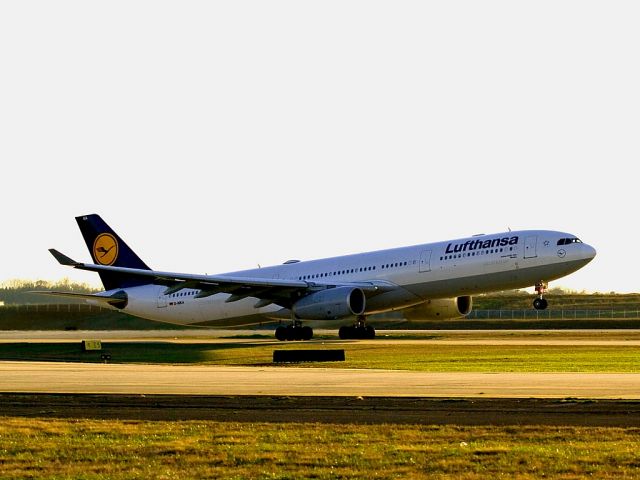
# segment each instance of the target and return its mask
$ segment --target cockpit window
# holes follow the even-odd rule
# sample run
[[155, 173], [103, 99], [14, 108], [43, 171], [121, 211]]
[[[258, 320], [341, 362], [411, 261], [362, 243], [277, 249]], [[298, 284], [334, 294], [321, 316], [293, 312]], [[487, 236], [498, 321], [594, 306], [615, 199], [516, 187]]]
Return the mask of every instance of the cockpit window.
[[557, 245], [566, 245], [576, 243], [582, 243], [580, 239], [573, 237], [575, 238], [565, 238], [558, 240]]

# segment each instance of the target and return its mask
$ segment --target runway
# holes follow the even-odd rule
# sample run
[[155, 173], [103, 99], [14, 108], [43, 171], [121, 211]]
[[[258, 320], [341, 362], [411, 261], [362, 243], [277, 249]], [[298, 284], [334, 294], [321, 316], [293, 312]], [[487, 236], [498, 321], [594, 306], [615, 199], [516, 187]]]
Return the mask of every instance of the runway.
[[457, 397], [530, 398], [640, 399], [640, 374], [634, 373], [484, 373], [466, 372], [438, 373], [405, 371], [285, 367], [247, 367], [237, 366], [98, 364], [34, 362], [9, 362], [0, 362], [0, 392], [112, 394], [153, 394], [263, 396], [435, 397], [446, 398]]

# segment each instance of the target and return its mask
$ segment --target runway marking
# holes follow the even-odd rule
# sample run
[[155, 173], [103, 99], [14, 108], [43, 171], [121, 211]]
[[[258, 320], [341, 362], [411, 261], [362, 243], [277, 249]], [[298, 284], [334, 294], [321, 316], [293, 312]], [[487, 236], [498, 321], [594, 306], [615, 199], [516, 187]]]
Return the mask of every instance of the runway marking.
[[634, 373], [480, 373], [468, 372], [438, 373], [403, 371], [282, 367], [202, 366], [59, 363], [36, 362], [0, 362], [0, 392], [60, 393], [180, 394], [191, 395], [350, 396], [480, 397], [551, 398], [640, 399], [640, 374]]

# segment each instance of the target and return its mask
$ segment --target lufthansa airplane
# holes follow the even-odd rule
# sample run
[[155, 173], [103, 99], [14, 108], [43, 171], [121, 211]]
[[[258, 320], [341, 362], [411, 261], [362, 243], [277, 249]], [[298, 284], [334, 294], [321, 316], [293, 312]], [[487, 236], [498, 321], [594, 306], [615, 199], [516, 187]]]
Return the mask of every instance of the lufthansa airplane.
[[78, 263], [54, 249], [49, 250], [60, 264], [98, 273], [106, 290], [96, 294], [73, 294], [65, 292], [41, 292], [86, 299], [94, 304], [106, 305], [138, 317], [177, 324], [209, 326], [252, 325], [268, 320], [288, 321], [275, 330], [278, 340], [307, 340], [313, 337], [313, 329], [301, 321], [329, 324], [343, 323], [339, 330], [339, 338], [373, 338], [376, 330], [365, 321], [369, 315], [398, 311], [408, 320], [461, 318], [471, 311], [473, 294], [534, 286], [537, 294], [532, 306], [537, 309], [546, 309], [547, 303], [543, 296], [548, 282], [576, 272], [596, 256], [596, 250], [571, 234], [544, 230], [515, 231], [309, 261], [290, 260], [281, 265], [215, 275], [186, 274], [151, 270], [97, 214], [75, 217], [94, 263]]

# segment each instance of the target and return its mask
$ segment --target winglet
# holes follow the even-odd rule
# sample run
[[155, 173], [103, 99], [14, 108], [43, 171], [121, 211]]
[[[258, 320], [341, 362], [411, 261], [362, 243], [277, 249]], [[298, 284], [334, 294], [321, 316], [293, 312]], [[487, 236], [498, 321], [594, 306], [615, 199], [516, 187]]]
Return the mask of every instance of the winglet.
[[77, 262], [56, 250], [57, 249], [49, 249], [49, 251], [54, 257], [61, 265], [70, 266], [75, 266], [82, 265], [78, 262]]

